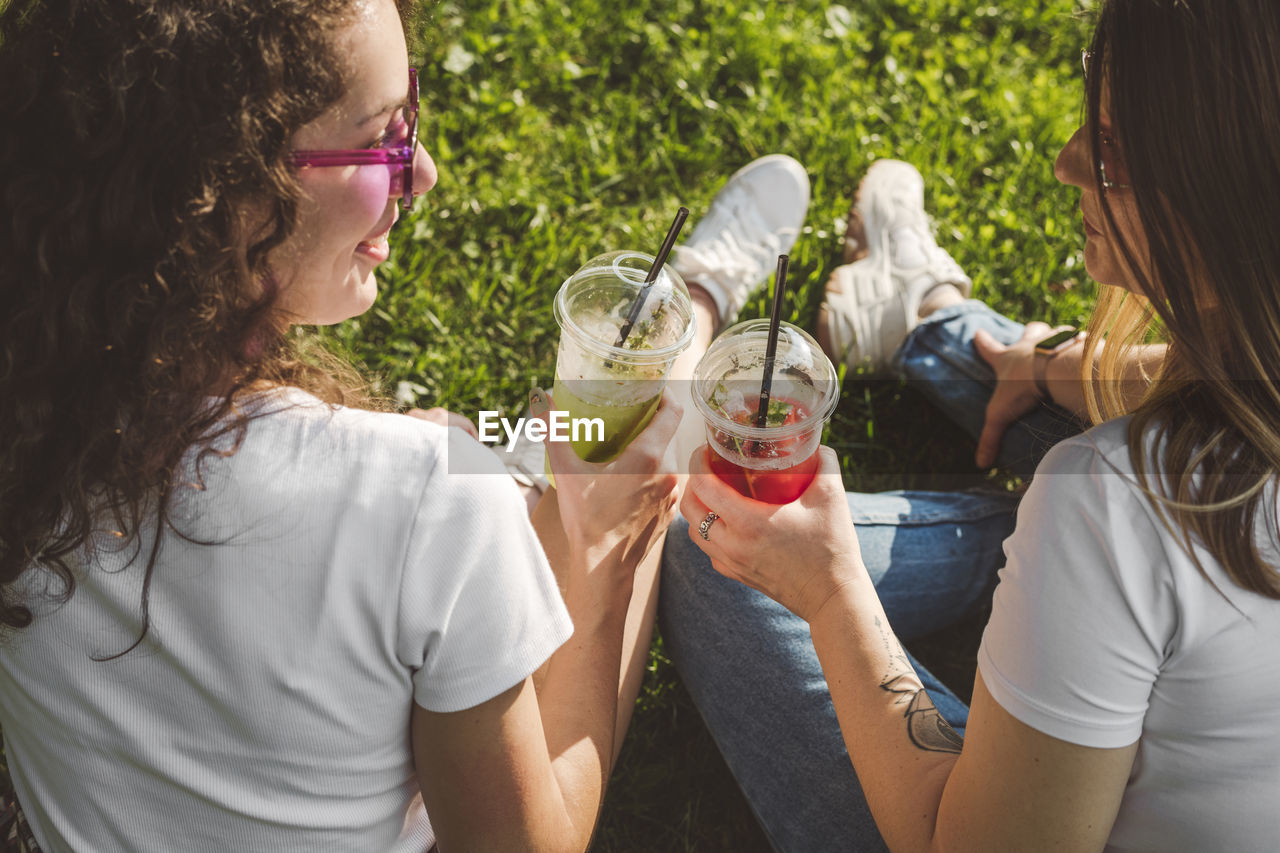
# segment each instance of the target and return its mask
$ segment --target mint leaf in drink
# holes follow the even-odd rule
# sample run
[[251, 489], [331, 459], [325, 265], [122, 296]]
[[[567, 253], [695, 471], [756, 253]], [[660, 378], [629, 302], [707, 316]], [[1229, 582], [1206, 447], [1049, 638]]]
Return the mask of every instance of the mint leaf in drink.
[[723, 382], [718, 382], [707, 400], [713, 408], [723, 411], [728, 395], [728, 390]]
[[726, 441], [721, 443], [730, 447], [733, 452], [739, 454], [743, 453], [745, 444], [744, 440], [730, 434], [724, 433], [720, 433]]
[[794, 420], [789, 420], [795, 408], [794, 404], [785, 400], [771, 399], [768, 404], [766, 415], [766, 425], [775, 427], [794, 422]]
[[652, 339], [655, 329], [655, 320], [651, 318], [635, 324], [626, 343], [627, 349], [636, 350], [654, 349]]

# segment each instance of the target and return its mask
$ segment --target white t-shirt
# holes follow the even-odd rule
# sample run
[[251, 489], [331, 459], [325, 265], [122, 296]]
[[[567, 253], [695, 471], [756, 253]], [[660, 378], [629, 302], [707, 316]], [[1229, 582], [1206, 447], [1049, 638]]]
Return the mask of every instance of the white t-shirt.
[[143, 553], [103, 530], [97, 564], [80, 572], [75, 595], [60, 609], [35, 599], [36, 622], [0, 647], [0, 723], [16, 789], [40, 844], [50, 851], [423, 851], [435, 838], [421, 804], [409, 739], [412, 704], [443, 713], [472, 707], [523, 681], [571, 634], [572, 626], [520, 495], [493, 455], [461, 432], [399, 415], [330, 408], [293, 390], [262, 402], [274, 412], [251, 422], [239, 452], [204, 464], [203, 487], [183, 487], [174, 520], [179, 531], [210, 546], [165, 534], [149, 591], [151, 630], [142, 645], [117, 660], [94, 661], [127, 648], [139, 636]]
[[[1089, 747], [1110, 748], [1140, 744], [1107, 849], [1115, 851], [1258, 851], [1275, 849], [1280, 835], [1280, 602], [1240, 589], [1206, 551], [1197, 552], [1210, 577], [1201, 576], [1136, 484], [1126, 441], [1127, 419], [1120, 419], [1059, 444], [1045, 457], [1020, 505], [1016, 530], [1005, 543], [1007, 557], [977, 660], [983, 679], [994, 699], [1017, 719], [1052, 737]], [[1258, 546], [1269, 565], [1279, 565], [1275, 525], [1259, 522]]]

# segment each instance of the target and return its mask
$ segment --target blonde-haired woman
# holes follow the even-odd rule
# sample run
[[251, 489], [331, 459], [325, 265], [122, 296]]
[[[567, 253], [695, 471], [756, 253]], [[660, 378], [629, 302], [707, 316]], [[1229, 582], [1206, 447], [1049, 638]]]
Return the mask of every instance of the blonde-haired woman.
[[[909, 500], [901, 517], [854, 525], [846, 506], [858, 510], [864, 496], [845, 496], [834, 454], [825, 449], [821, 475], [799, 501], [778, 509], [748, 501], [709, 474], [699, 453], [681, 511], [692, 522], [716, 515], [707, 532], [668, 542], [662, 609], [672, 653], [770, 837], [779, 849], [1010, 850], [1259, 850], [1273, 848], [1280, 821], [1280, 534], [1275, 487], [1280, 465], [1280, 240], [1280, 160], [1275, 154], [1280, 97], [1280, 7], [1269, 0], [1104, 0], [1086, 61], [1087, 119], [1057, 157], [1056, 176], [1081, 191], [1086, 269], [1106, 288], [1084, 338], [1035, 347], [1048, 329], [1013, 330], [1000, 342], [978, 333], [970, 351], [1000, 378], [988, 404], [980, 458], [989, 462], [1004, 428], [1037, 404], [1042, 385], [1060, 405], [1091, 414], [1095, 428], [1057, 442], [1044, 457], [1018, 507], [978, 658], [972, 708], [966, 709], [906, 656], [894, 632], [950, 605], [928, 600], [935, 578], [945, 597], [954, 571], [980, 584], [985, 568], [966, 527], [922, 541]], [[942, 281], [906, 300], [930, 314], [907, 342], [944, 319], [976, 314], [954, 283]], [[908, 577], [885, 589], [908, 556]]]

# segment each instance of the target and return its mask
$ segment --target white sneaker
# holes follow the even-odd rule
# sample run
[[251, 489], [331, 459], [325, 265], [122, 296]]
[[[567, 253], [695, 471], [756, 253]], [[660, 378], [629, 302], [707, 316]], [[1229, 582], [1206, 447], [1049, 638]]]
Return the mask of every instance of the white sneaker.
[[710, 294], [716, 305], [720, 329], [735, 316], [752, 293], [776, 269], [778, 255], [788, 253], [797, 240], [807, 212], [810, 193], [809, 181], [802, 164], [787, 155], [773, 154], [753, 161], [733, 174], [716, 196], [686, 242], [674, 249], [672, 267], [688, 282], [699, 284]]
[[892, 159], [874, 162], [860, 185], [855, 206], [864, 226], [867, 257], [835, 268], [830, 278], [822, 307], [826, 313], [825, 342], [830, 358], [873, 373], [883, 372], [908, 333], [918, 324], [920, 303], [928, 292], [940, 284], [952, 284], [967, 298], [973, 283], [949, 254], [935, 243], [924, 208], [923, 180], [919, 172], [909, 164]]

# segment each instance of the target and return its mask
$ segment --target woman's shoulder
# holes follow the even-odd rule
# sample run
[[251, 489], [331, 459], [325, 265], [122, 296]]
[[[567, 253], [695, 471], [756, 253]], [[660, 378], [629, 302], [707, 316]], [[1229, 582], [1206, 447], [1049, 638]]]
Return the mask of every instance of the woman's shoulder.
[[[1164, 495], [1169, 493], [1171, 477], [1183, 475], [1164, 464], [1160, 423], [1149, 424], [1137, 435], [1129, 416], [1108, 421], [1056, 445], [1043, 459], [1019, 508], [1018, 530], [1051, 550], [1090, 554], [1088, 573], [1117, 574], [1139, 584], [1170, 585], [1185, 590], [1200, 589], [1206, 579], [1218, 586], [1226, 577], [1216, 559], [1197, 544], [1192, 547], [1201, 564], [1195, 562], [1179, 529], [1172, 525], [1164, 507]], [[1141, 442], [1142, 473], [1135, 468], [1132, 451], [1134, 442]]]
[[[349, 505], [361, 499], [412, 507], [420, 503], [424, 492], [478, 492], [488, 495], [500, 490], [506, 473], [495, 455], [460, 429], [445, 427], [399, 413], [364, 410], [329, 404], [299, 389], [286, 389], [245, 402], [244, 408], [250, 419], [242, 437], [227, 436], [228, 445], [202, 461], [204, 477], [224, 472], [222, 479], [242, 495], [255, 494], [270, 505], [286, 499], [295, 505], [339, 502]], [[459, 478], [452, 474], [485, 475]]]
[[[1036, 472], [1035, 478], [1058, 482], [1072, 475], [1088, 475], [1098, 487], [1107, 486], [1109, 491], [1126, 493], [1145, 504], [1150, 500], [1152, 491], [1168, 493], [1172, 484], [1170, 477], [1179, 477], [1187, 472], [1170, 470], [1167, 455], [1165, 424], [1158, 420], [1149, 420], [1139, 433], [1135, 434], [1132, 416], [1123, 416], [1105, 422], [1058, 443], [1045, 456]], [[1141, 463], [1141, 477], [1134, 463], [1135, 454]], [[1133, 452], [1135, 441], [1141, 445], [1139, 454]]]
[[1036, 471], [1036, 477], [1107, 472], [1131, 476], [1134, 472], [1129, 451], [1130, 442], [1129, 429], [1131, 418], [1126, 416], [1109, 420], [1081, 433], [1058, 442], [1045, 456]]
[[1118, 504], [1123, 504], [1138, 514], [1144, 514], [1146, 496], [1130, 458], [1128, 429], [1130, 419], [1126, 417], [1111, 420], [1055, 444], [1044, 457], [1037, 468], [1027, 493], [1028, 497], [1043, 500], [1066, 511], [1086, 515], [1113, 512]]
[[500, 473], [504, 470], [493, 454], [461, 431], [396, 412], [367, 410], [327, 403], [300, 389], [288, 388], [252, 401], [245, 407], [252, 416], [244, 445], [252, 442], [268, 452], [278, 453], [291, 448], [301, 457], [321, 455], [329, 466], [339, 464], [367, 465], [382, 462], [395, 466], [448, 464], [452, 469], [469, 473]]
[[[1045, 527], [1073, 531], [1071, 535], [1086, 535], [1107, 540], [1111, 552], [1128, 551], [1136, 546], [1153, 558], [1168, 545], [1169, 532], [1153, 499], [1152, 489], [1159, 484], [1159, 466], [1146, 465], [1146, 480], [1139, 476], [1131, 457], [1130, 417], [1122, 417], [1108, 421], [1056, 444], [1046, 455], [1037, 469], [1019, 510], [1018, 527], [1034, 530]], [[1158, 430], [1148, 429], [1135, 439], [1142, 441], [1148, 454], [1158, 441]]]

